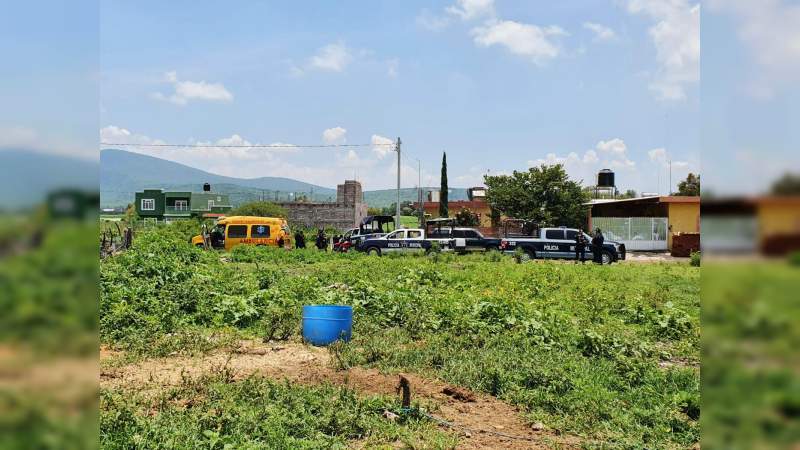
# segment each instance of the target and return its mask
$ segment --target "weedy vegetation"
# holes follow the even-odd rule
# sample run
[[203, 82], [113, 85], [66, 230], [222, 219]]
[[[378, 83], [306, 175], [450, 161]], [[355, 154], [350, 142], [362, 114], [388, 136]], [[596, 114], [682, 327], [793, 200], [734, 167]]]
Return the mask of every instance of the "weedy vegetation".
[[797, 350], [800, 340], [800, 305], [797, 300], [797, 293], [800, 288], [800, 268], [782, 262], [769, 262], [725, 264], [721, 263], [709, 263], [704, 266], [702, 279], [703, 299], [703, 401], [706, 406], [702, 420], [703, 432], [703, 446], [709, 448], [789, 448], [796, 444], [800, 435], [800, 384], [797, 377], [797, 368], [800, 363]]
[[[137, 358], [206, 352], [237, 339], [300, 340], [301, 306], [308, 304], [344, 304], [354, 306], [353, 340], [336, 348], [336, 363], [343, 367], [372, 367], [388, 372], [410, 371], [491, 395], [518, 406], [527, 419], [598, 445], [625, 448], [687, 448], [699, 441], [700, 393], [699, 358], [699, 268], [677, 263], [599, 266], [532, 261], [495, 252], [462, 256], [436, 252], [431, 256], [383, 257], [240, 246], [230, 253], [204, 251], [187, 245], [189, 226], [151, 228], [138, 234], [131, 250], [100, 262], [100, 326], [102, 342]], [[149, 413], [147, 401], [123, 391], [104, 390], [101, 405], [102, 444], [107, 448], [184, 447], [335, 448], [355, 439], [378, 443], [403, 441], [409, 447], [452, 448], [455, 434], [437, 430], [428, 422], [412, 420], [388, 424], [379, 413], [396, 400], [365, 397], [325, 386], [300, 386], [253, 379], [227, 382], [219, 378], [208, 378], [163, 394], [167, 398], [198, 398], [192, 409], [179, 409], [166, 400], [157, 404], [157, 414]]]

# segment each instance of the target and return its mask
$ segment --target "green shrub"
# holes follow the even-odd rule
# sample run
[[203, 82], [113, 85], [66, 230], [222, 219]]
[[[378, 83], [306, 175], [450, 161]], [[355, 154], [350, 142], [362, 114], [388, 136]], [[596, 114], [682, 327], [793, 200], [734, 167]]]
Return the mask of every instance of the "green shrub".
[[694, 267], [700, 267], [701, 263], [701, 252], [697, 251], [691, 253], [690, 258], [690, 265]]
[[788, 259], [790, 264], [790, 265], [800, 267], [800, 251], [795, 251], [790, 254]]

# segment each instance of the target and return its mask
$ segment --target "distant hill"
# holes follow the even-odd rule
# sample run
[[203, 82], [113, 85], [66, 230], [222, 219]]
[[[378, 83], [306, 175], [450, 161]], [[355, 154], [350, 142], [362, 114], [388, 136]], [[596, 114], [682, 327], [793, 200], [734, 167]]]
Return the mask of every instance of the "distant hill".
[[98, 162], [94, 161], [21, 149], [0, 149], [0, 210], [26, 208], [43, 202], [48, 192], [55, 189], [69, 187], [90, 190], [97, 190], [98, 168]]
[[[397, 191], [394, 189], [388, 189], [384, 190], [364, 191], [365, 202], [371, 207], [378, 207], [380, 208], [389, 206], [395, 203], [397, 198]], [[418, 192], [416, 188], [404, 188], [400, 190], [401, 198], [401, 202], [410, 201], [415, 203], [418, 199]], [[467, 200], [467, 188], [449, 188], [449, 201]], [[424, 198], [427, 202], [427, 192], [433, 190], [439, 190], [439, 187], [423, 187], [422, 189]]]
[[[240, 178], [218, 175], [178, 163], [158, 158], [116, 149], [105, 149], [100, 152], [100, 182], [101, 208], [123, 207], [133, 201], [135, 192], [148, 188], [160, 188], [172, 190], [201, 191], [203, 182], [211, 183], [214, 191], [230, 195], [232, 204], [237, 205], [244, 202], [262, 199], [273, 200], [286, 200], [292, 198], [290, 194], [302, 194], [317, 201], [336, 201], [336, 190], [283, 177]], [[371, 207], [388, 207], [396, 201], [396, 189], [364, 191], [365, 202]], [[401, 189], [401, 201], [417, 201], [417, 190], [414, 188]], [[466, 188], [451, 188], [450, 200], [467, 200]], [[439, 188], [423, 188], [424, 193], [430, 190]]]
[[214, 174], [171, 161], [116, 149], [105, 149], [100, 152], [100, 179], [101, 207], [125, 206], [133, 200], [134, 193], [145, 188], [160, 188], [174, 190], [200, 191], [204, 182], [211, 183], [214, 190], [224, 193], [234, 193], [246, 201], [263, 197], [273, 198], [276, 190], [282, 199], [286, 199], [289, 193], [314, 193], [314, 199], [321, 200], [335, 198], [336, 190], [282, 177], [263, 177], [250, 179], [230, 177]]

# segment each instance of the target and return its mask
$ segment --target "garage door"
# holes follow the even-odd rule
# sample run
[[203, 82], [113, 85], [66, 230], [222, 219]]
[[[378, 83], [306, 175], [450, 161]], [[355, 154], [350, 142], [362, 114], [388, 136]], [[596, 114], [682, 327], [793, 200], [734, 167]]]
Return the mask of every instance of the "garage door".
[[601, 228], [606, 239], [624, 243], [627, 250], [640, 251], [664, 251], [668, 249], [667, 241], [668, 219], [664, 217], [592, 217], [592, 228]]

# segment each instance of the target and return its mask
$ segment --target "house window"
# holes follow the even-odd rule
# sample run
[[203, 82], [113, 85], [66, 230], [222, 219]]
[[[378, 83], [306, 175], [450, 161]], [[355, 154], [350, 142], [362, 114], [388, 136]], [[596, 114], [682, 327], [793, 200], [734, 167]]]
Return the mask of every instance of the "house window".
[[182, 211], [188, 210], [188, 201], [186, 200], [175, 200], [175, 210]]
[[142, 199], [141, 202], [141, 208], [139, 208], [143, 211], [154, 211], [155, 209], [155, 199]]
[[209, 199], [208, 202], [208, 209], [210, 210], [214, 207], [215, 203], [216, 202], [212, 199]]

